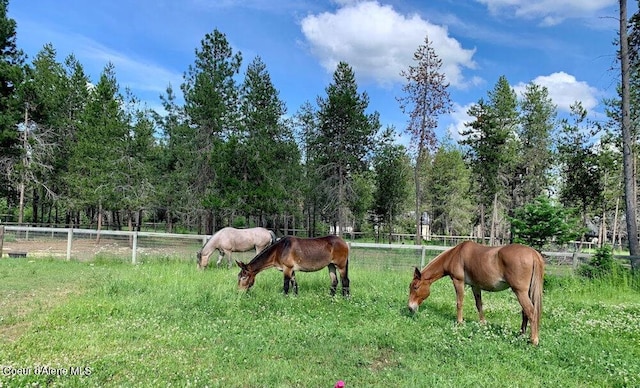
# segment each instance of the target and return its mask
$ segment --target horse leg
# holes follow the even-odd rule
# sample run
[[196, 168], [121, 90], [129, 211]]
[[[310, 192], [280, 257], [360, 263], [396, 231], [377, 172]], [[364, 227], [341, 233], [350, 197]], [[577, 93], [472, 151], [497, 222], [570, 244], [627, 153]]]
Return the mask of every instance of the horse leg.
[[288, 295], [289, 289], [292, 284], [294, 284], [295, 280], [292, 280], [294, 272], [289, 268], [284, 268], [283, 270], [284, 282], [283, 287], [283, 291], [285, 295]]
[[[334, 296], [336, 292], [338, 281], [336, 273], [336, 268], [335, 264], [331, 263], [328, 266], [329, 273], [331, 281], [331, 285], [330, 292], [331, 296]], [[343, 286], [344, 288], [344, 283]]]
[[476, 308], [477, 308], [479, 314], [479, 318], [480, 322], [484, 324], [486, 322], [483, 310], [482, 298], [481, 293], [481, 289], [478, 287], [472, 287], [473, 294], [475, 299]]
[[350, 291], [349, 284], [350, 282], [348, 276], [348, 263], [343, 267], [345, 268], [340, 269], [341, 280], [342, 292], [343, 296], [347, 297], [350, 296]]
[[298, 295], [298, 287], [297, 282], [295, 276], [295, 272], [292, 272], [291, 281], [291, 287], [292, 287], [295, 294]]
[[456, 294], [457, 323], [463, 323], [463, 311], [464, 289], [464, 280], [452, 278], [452, 279]]
[[231, 269], [232, 267], [232, 251], [227, 251], [226, 253], [225, 251], [225, 256], [227, 256], [228, 262], [228, 269]]
[[220, 250], [219, 253], [218, 259], [216, 263], [216, 267], [219, 267], [224, 257], [225, 253], [224, 251]]
[[527, 331], [526, 330], [528, 322], [528, 318], [524, 310], [523, 309], [521, 313], [522, 315], [522, 322], [520, 331], [522, 335], [523, 334]]
[[522, 308], [522, 316], [521, 333], [525, 335], [527, 323], [530, 322], [531, 334], [531, 341], [534, 345], [538, 345], [538, 321], [539, 317], [536, 316], [535, 309], [531, 300], [529, 297], [527, 290], [513, 290]]

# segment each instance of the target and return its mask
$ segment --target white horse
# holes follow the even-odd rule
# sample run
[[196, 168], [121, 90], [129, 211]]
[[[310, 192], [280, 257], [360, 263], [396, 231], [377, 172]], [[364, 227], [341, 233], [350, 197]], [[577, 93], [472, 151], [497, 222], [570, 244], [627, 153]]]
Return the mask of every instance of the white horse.
[[225, 255], [227, 258], [229, 267], [232, 266], [231, 252], [244, 252], [255, 249], [256, 255], [261, 251], [277, 240], [275, 233], [266, 229], [261, 227], [242, 229], [238, 229], [230, 227], [225, 227], [214, 234], [205, 244], [201, 250], [197, 252], [197, 264], [199, 269], [203, 269], [208, 265], [210, 257], [216, 249], [220, 252], [215, 266], [219, 266]]

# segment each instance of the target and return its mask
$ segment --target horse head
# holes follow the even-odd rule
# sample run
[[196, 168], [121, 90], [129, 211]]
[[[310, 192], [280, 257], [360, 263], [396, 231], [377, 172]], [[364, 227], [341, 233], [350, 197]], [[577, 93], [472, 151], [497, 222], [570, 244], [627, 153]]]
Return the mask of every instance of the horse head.
[[241, 290], [247, 290], [252, 287], [255, 281], [256, 273], [250, 269], [248, 265], [240, 261], [235, 260], [237, 264], [241, 269], [238, 275], [238, 288]]
[[430, 295], [430, 288], [431, 282], [427, 279], [422, 279], [422, 275], [419, 269], [415, 267], [414, 274], [414, 278], [410, 284], [409, 291], [408, 309], [414, 314], [418, 309], [419, 305]]
[[199, 250], [197, 253], [197, 268], [201, 270], [205, 268], [208, 264], [210, 255], [207, 255], [203, 256], [202, 254], [202, 250]]

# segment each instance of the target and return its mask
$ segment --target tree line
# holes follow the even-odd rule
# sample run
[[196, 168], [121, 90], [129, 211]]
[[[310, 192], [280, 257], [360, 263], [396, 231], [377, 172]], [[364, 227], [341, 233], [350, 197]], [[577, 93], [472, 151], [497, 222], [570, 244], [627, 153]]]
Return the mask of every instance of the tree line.
[[[73, 53], [60, 62], [54, 45], [46, 44], [30, 62], [16, 44], [16, 22], [7, 17], [8, 0], [0, 0], [0, 150], [0, 221], [71, 226], [87, 225], [136, 228], [146, 221], [163, 222], [169, 232], [185, 230], [210, 233], [224, 226], [267, 226], [283, 233], [302, 228], [310, 235], [356, 231], [385, 235], [415, 232], [417, 242], [428, 225], [430, 233], [484, 237], [494, 244], [541, 233], [560, 239], [590, 235], [604, 241], [626, 239], [620, 121], [622, 106], [619, 99], [606, 101], [608, 119], [593, 123], [579, 101], [573, 105], [571, 115], [560, 118], [546, 88], [530, 83], [519, 97], [504, 76], [468, 110], [470, 118], [459, 140], [435, 138], [440, 115], [450, 113], [449, 87], [429, 36], [416, 50], [413, 63], [401, 74], [406, 81], [398, 107], [409, 116], [405, 131], [412, 138], [409, 145], [397, 144], [397, 128], [382, 125], [378, 112], [370, 112], [368, 93], [359, 89], [353, 68], [346, 62], [338, 63], [325, 93], [290, 114], [259, 55], [245, 65], [242, 53], [233, 50], [223, 32], [215, 30], [203, 37], [177, 91], [171, 84], [161, 96], [162, 112], [154, 111], [118, 83], [114, 66], [107, 62], [98, 80], [91, 80]], [[639, 62], [632, 59], [632, 92], [637, 89]], [[631, 23], [629, 42], [639, 40], [636, 25]], [[636, 98], [633, 93], [631, 122], [637, 122]], [[637, 141], [633, 131], [634, 159]]]

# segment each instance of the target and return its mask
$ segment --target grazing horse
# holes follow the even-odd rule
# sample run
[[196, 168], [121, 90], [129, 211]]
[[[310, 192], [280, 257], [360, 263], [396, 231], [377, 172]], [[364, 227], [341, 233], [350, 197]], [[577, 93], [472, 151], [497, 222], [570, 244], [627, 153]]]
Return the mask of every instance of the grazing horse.
[[340, 237], [332, 235], [319, 238], [301, 238], [290, 236], [284, 237], [261, 252], [247, 264], [236, 261], [241, 270], [238, 276], [238, 288], [245, 290], [253, 286], [257, 274], [263, 270], [274, 267], [283, 272], [284, 278], [284, 294], [288, 294], [289, 288], [293, 288], [295, 294], [299, 293], [294, 271], [313, 272], [328, 266], [331, 283], [331, 296], [335, 295], [338, 282], [336, 268], [340, 271], [342, 290], [343, 296], [349, 296], [348, 264], [349, 248], [346, 242]]
[[521, 333], [525, 334], [528, 320], [531, 324], [531, 342], [537, 346], [539, 339], [539, 325], [541, 317], [544, 268], [544, 261], [540, 253], [532, 248], [518, 244], [495, 247], [484, 246], [471, 241], [466, 241], [440, 254], [421, 271], [415, 268], [414, 278], [410, 284], [408, 306], [411, 312], [415, 312], [420, 304], [429, 296], [431, 283], [447, 275], [452, 279], [456, 294], [457, 320], [460, 324], [463, 320], [462, 308], [463, 310], [464, 284], [471, 285], [480, 320], [483, 324], [485, 320], [482, 306], [481, 291], [501, 291], [510, 287], [515, 294], [522, 308], [522, 318]]
[[237, 229], [230, 227], [225, 227], [214, 234], [197, 253], [197, 264], [199, 269], [203, 269], [208, 265], [210, 257], [216, 249], [220, 252], [215, 266], [219, 266], [224, 256], [227, 256], [228, 266], [232, 267], [231, 252], [244, 252], [255, 249], [257, 254], [273, 243], [276, 239], [274, 232], [268, 230], [260, 227], [243, 229]]

